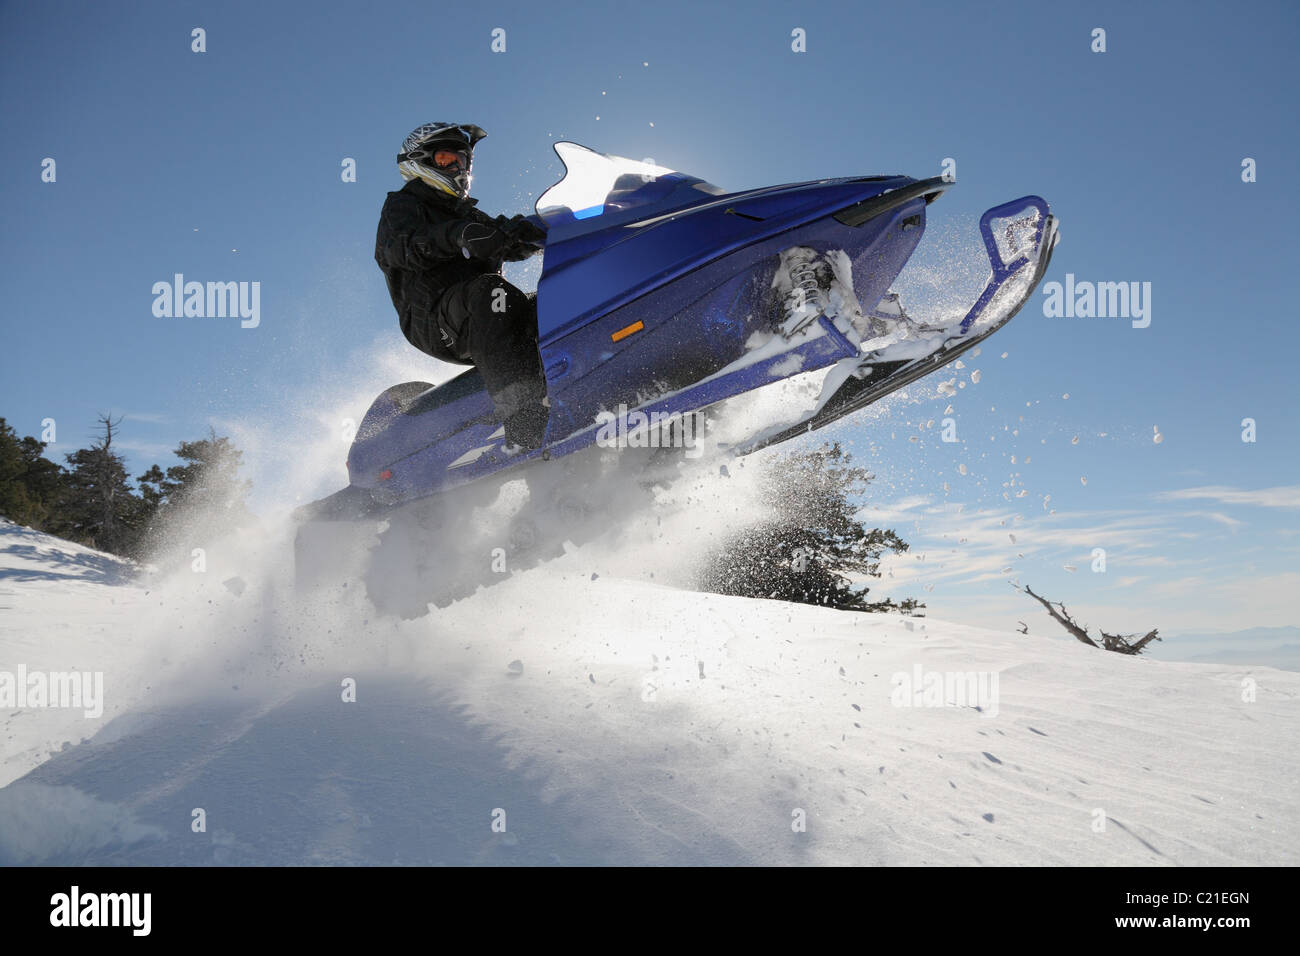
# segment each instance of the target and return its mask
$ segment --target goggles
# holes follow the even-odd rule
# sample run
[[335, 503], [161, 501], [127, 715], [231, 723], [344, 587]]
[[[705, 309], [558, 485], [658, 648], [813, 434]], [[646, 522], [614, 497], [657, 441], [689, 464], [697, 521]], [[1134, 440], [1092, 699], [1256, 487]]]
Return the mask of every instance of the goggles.
[[463, 170], [468, 168], [470, 161], [468, 151], [440, 148], [432, 151], [428, 156], [433, 165], [440, 169], [450, 169], [455, 168]]

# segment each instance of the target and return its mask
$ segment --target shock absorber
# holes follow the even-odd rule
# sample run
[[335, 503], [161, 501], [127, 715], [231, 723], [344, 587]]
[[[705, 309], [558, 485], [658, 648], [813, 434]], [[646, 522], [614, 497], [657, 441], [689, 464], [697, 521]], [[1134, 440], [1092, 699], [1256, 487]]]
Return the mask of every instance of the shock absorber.
[[825, 281], [818, 256], [814, 250], [804, 247], [789, 251], [786, 265], [791, 286], [785, 298], [785, 320], [782, 324], [783, 338], [790, 339], [816, 320], [826, 309]]

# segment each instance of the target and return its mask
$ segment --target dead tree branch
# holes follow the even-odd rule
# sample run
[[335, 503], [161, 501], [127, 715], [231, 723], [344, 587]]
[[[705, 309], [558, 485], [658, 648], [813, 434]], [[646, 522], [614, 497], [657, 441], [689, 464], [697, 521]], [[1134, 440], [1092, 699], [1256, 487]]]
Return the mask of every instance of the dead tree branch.
[[[1153, 641], [1161, 640], [1157, 629], [1153, 628], [1146, 635], [1136, 639], [1136, 635], [1126, 635], [1112, 634], [1099, 630], [1100, 643], [1089, 636], [1086, 625], [1081, 626], [1072, 619], [1063, 603], [1057, 602], [1055, 606], [1048, 600], [1032, 591], [1027, 585], [1023, 587], [1013, 584], [1016, 589], [1022, 591], [1040, 603], [1054, 620], [1061, 624], [1071, 635], [1081, 642], [1093, 647], [1100, 647], [1105, 650], [1130, 655], [1141, 654], [1146, 645]], [[1027, 628], [1021, 633], [1027, 633]]]

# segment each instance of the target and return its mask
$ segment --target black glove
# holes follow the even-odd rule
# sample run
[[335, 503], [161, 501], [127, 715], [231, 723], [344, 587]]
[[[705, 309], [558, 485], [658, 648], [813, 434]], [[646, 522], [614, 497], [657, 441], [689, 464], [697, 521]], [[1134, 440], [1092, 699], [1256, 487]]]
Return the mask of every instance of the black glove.
[[509, 220], [503, 228], [515, 241], [538, 247], [543, 246], [546, 236], [546, 231], [538, 226], [532, 219], [521, 214]]
[[535, 245], [520, 243], [511, 243], [506, 247], [501, 256], [504, 261], [509, 261], [513, 262], [520, 261], [527, 259], [534, 255], [543, 248], [539, 245]]
[[492, 224], [468, 221], [452, 236], [453, 240], [461, 249], [463, 255], [467, 258], [475, 258], [489, 261], [502, 258], [512, 243], [511, 237], [500, 227]]

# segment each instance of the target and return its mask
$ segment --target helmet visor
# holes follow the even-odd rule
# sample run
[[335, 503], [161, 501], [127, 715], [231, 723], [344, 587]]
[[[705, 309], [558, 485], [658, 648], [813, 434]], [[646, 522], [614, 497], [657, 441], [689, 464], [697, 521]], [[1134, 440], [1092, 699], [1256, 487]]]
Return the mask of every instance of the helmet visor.
[[470, 159], [467, 151], [461, 149], [437, 148], [429, 152], [428, 159], [436, 168], [450, 170], [468, 170]]

